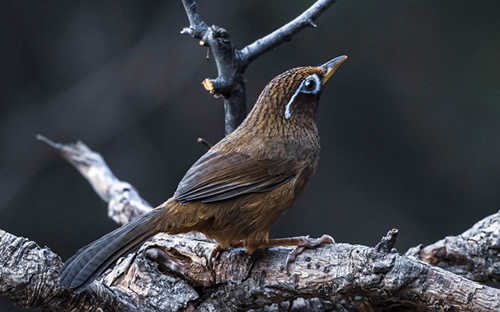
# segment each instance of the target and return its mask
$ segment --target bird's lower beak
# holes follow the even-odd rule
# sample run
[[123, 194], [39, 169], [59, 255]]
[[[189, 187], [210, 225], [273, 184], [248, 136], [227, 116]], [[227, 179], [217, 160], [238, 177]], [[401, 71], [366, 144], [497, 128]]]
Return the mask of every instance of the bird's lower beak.
[[336, 71], [344, 61], [348, 58], [346, 55], [342, 55], [335, 58], [331, 60], [320, 66], [325, 72], [325, 73], [322, 80], [322, 84], [324, 85]]

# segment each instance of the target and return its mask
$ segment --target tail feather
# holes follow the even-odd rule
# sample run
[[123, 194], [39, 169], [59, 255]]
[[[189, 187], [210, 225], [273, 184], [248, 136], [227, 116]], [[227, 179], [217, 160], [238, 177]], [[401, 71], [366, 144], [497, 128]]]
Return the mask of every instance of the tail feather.
[[60, 276], [60, 280], [63, 286], [77, 291], [81, 291], [109, 266], [121, 256], [157, 232], [156, 228], [151, 220], [158, 212], [158, 208], [119, 228], [107, 234], [95, 241], [77, 251], [78, 252], [66, 261]]

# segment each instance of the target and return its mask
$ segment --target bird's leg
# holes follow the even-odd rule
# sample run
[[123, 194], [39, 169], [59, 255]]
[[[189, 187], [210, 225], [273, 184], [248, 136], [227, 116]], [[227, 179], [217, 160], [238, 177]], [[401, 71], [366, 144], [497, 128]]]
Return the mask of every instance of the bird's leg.
[[331, 236], [327, 235], [323, 235], [319, 238], [314, 239], [307, 236], [301, 236], [288, 238], [272, 239], [266, 242], [263, 242], [258, 248], [268, 248], [282, 246], [297, 246], [289, 254], [286, 261], [286, 267], [288, 268], [289, 263], [294, 262], [297, 256], [299, 255], [306, 249], [314, 248], [324, 244], [334, 244], [335, 242]]
[[279, 247], [296, 246], [289, 254], [286, 261], [286, 268], [288, 268], [289, 263], [294, 262], [297, 256], [301, 254], [306, 249], [312, 249], [324, 244], [334, 244], [335, 242], [331, 236], [327, 235], [323, 235], [318, 238], [311, 238], [308, 236], [301, 236], [286, 238], [272, 239], [268, 239], [268, 235], [266, 231], [265, 236], [265, 240], [261, 240], [255, 241], [256, 240], [238, 241], [233, 242], [228, 246], [223, 246], [219, 244], [212, 251], [209, 260], [210, 267], [219, 257], [221, 253], [231, 247], [245, 247], [247, 253], [252, 254], [257, 249], [265, 249], [275, 247]]

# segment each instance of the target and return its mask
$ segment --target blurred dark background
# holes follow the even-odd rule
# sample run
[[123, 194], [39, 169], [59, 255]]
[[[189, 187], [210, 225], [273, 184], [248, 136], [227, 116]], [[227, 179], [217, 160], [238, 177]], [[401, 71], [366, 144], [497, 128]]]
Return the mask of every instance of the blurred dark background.
[[[330, 233], [337, 241], [373, 245], [391, 227], [400, 228], [399, 251], [421, 243], [426, 244], [463, 231], [476, 221], [499, 210], [500, 162], [500, 88], [499, 84], [500, 26], [499, 1], [438, 1], [428, 0], [354, 1], [340, 0], [320, 17], [317, 29], [306, 29], [285, 44], [259, 58], [247, 70], [248, 103], [252, 104], [265, 84], [274, 76], [291, 67], [321, 63], [342, 53], [350, 57], [331, 81], [322, 97], [319, 120], [322, 143], [320, 169], [300, 201], [278, 221], [272, 236]], [[206, 149], [194, 141], [199, 136], [216, 143], [223, 135], [223, 101], [213, 99], [199, 84], [205, 77], [215, 77], [215, 65], [205, 60], [206, 50], [190, 37], [178, 35], [188, 21], [180, 1], [60, 1], [4, 1], [0, 6], [0, 228], [17, 235], [28, 237], [66, 258], [82, 246], [116, 227], [106, 214], [106, 207], [79, 173], [48, 147], [34, 139], [35, 134], [41, 133], [57, 141], [68, 142], [80, 139], [102, 154], [118, 177], [135, 185], [143, 197], [155, 206], [171, 196], [184, 172]], [[225, 1], [199, 1], [201, 14], [206, 21], [229, 29], [236, 47], [241, 47], [287, 22], [308, 7], [314, 1]], [[0, 311], [15, 311], [5, 300], [0, 300]]]

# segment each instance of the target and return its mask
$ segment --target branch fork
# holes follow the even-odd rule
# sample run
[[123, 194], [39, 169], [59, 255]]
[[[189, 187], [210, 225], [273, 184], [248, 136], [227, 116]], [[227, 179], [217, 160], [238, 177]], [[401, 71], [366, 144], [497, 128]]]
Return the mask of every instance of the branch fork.
[[224, 97], [225, 121], [225, 131], [226, 135], [234, 131], [247, 115], [246, 92], [243, 75], [248, 65], [259, 56], [284, 42], [291, 40], [292, 36], [306, 27], [317, 27], [314, 21], [322, 12], [335, 2], [335, 0], [319, 0], [295, 19], [264, 37], [238, 50], [233, 47], [227, 30], [215, 25], [209, 26], [200, 16], [197, 10], [197, 6], [195, 0], [182, 0], [190, 25], [182, 29], [180, 33], [189, 35], [198, 40], [201, 46], [208, 46], [211, 51], [217, 67], [218, 75], [215, 79], [205, 78], [202, 83], [203, 87], [216, 98]]

